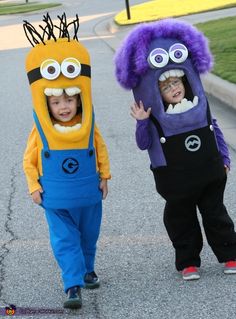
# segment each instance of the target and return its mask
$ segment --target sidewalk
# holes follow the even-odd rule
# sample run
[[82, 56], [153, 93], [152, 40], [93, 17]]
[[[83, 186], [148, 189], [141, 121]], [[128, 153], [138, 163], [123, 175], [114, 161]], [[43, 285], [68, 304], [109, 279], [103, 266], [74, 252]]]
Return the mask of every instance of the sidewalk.
[[[225, 104], [232, 108], [236, 111], [236, 84], [231, 83], [218, 77], [211, 73], [202, 77], [202, 81], [205, 89], [207, 93], [215, 97]], [[113, 22], [113, 17], [109, 17], [108, 19], [103, 20], [103, 22], [97, 25], [95, 29], [96, 34], [107, 43], [107, 44], [114, 52], [119, 47], [121, 43], [124, 38], [136, 25], [126, 26], [119, 26]], [[231, 16], [236, 16], [236, 8], [230, 8], [228, 9], [220, 10], [186, 16], [177, 19], [183, 20], [189, 22], [193, 24], [209, 21]]]

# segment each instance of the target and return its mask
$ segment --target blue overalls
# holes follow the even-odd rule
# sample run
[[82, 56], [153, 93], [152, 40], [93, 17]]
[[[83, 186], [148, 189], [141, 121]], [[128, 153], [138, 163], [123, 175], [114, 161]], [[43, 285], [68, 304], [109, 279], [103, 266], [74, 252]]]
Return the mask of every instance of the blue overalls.
[[65, 293], [70, 287], [77, 286], [84, 286], [84, 276], [86, 272], [92, 272], [94, 267], [96, 248], [96, 243], [99, 235], [102, 215], [102, 193], [99, 187], [99, 175], [96, 169], [96, 156], [95, 149], [93, 145], [94, 129], [94, 116], [93, 114], [88, 149], [56, 150], [50, 150], [47, 140], [36, 114], [34, 112], [34, 120], [42, 141], [43, 147], [41, 155], [42, 159], [43, 176], [40, 177], [40, 183], [43, 189], [42, 200], [42, 207], [45, 208], [46, 216], [49, 227], [51, 245], [56, 259], [62, 271]]

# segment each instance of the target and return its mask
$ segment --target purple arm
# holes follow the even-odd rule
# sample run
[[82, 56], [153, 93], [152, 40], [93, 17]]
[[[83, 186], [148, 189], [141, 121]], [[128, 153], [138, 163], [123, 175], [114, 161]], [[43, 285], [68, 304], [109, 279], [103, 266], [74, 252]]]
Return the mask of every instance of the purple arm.
[[137, 120], [136, 129], [136, 142], [138, 147], [142, 150], [146, 150], [151, 146], [152, 142], [151, 135], [149, 131], [149, 118], [142, 120]]
[[216, 119], [212, 119], [212, 123], [214, 128], [216, 138], [219, 150], [220, 153], [223, 160], [224, 165], [226, 165], [229, 169], [230, 167], [230, 162], [229, 151], [226, 143], [222, 132], [218, 126]]

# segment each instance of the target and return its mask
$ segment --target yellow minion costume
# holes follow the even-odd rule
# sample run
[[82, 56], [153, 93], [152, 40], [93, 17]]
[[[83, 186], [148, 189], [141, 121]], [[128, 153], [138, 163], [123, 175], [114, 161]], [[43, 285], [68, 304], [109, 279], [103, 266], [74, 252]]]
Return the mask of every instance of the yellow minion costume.
[[[102, 211], [102, 193], [99, 187], [100, 179], [110, 179], [109, 161], [106, 146], [95, 123], [91, 94], [91, 70], [89, 54], [84, 46], [77, 40], [77, 32], [79, 28], [79, 21], [78, 17], [68, 24], [65, 14], [59, 17], [59, 26], [54, 25], [48, 13], [43, 19], [45, 26], [39, 26], [43, 31], [42, 35], [28, 22], [24, 21], [25, 34], [33, 47], [28, 54], [26, 60], [26, 69], [31, 89], [33, 101], [33, 113], [35, 124], [29, 138], [24, 157], [24, 168], [30, 193], [43, 189], [41, 206], [45, 208], [50, 234], [51, 245], [55, 256], [62, 271], [62, 275], [66, 292], [71, 287], [84, 285], [84, 275], [94, 270], [94, 264], [97, 240], [99, 235]], [[68, 124], [64, 127], [52, 120], [48, 109], [47, 96], [59, 96], [63, 94], [70, 96], [79, 95], [82, 108], [82, 115], [77, 115], [73, 123]], [[69, 33], [69, 26], [74, 28], [74, 36], [72, 39]], [[54, 35], [56, 30], [60, 32], [58, 36]], [[82, 123], [75, 123], [78, 119]]]

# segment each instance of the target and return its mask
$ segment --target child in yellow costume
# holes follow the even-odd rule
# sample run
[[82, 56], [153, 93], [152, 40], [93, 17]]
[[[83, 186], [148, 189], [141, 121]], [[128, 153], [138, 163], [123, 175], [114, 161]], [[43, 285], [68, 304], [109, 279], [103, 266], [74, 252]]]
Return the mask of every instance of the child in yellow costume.
[[[96, 243], [99, 235], [102, 213], [102, 201], [107, 195], [107, 181], [110, 177], [109, 159], [106, 146], [95, 123], [91, 94], [91, 73], [90, 58], [86, 48], [77, 40], [77, 33], [79, 26], [78, 15], [71, 23], [67, 23], [65, 14], [61, 15], [59, 27], [54, 25], [48, 13], [44, 18], [45, 26], [40, 26], [43, 31], [42, 35], [28, 22], [24, 21], [25, 34], [33, 47], [28, 54], [26, 60], [26, 69], [32, 93], [33, 103], [33, 114], [35, 123], [29, 138], [24, 156], [24, 168], [30, 193], [35, 203], [39, 204], [44, 208], [49, 228], [51, 245], [56, 259], [62, 271], [62, 276], [67, 297], [63, 307], [72, 308], [78, 308], [82, 306], [81, 291], [80, 287], [95, 288], [99, 287], [99, 280], [94, 270]], [[74, 27], [74, 38], [69, 37], [69, 27]], [[54, 35], [56, 30], [60, 30], [58, 36]]]

